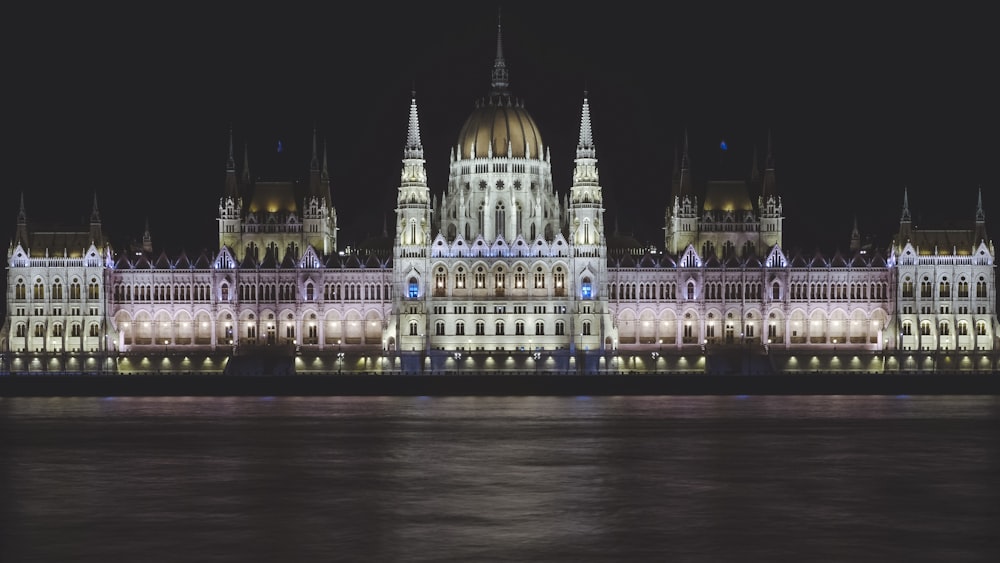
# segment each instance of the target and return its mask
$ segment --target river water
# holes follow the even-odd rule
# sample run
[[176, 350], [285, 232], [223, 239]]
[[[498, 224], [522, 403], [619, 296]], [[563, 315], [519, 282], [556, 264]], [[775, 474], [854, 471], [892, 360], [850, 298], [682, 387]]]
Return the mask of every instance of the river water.
[[1000, 397], [875, 396], [689, 397], [44, 398], [0, 398], [0, 561], [149, 562], [228, 561], [998, 561], [1000, 552]]

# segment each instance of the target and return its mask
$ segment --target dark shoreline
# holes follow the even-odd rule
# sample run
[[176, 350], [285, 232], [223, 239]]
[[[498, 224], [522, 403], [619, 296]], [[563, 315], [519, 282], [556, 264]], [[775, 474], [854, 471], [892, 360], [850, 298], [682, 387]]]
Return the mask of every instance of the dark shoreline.
[[756, 375], [295, 375], [270, 376], [184, 375], [44, 375], [0, 377], [0, 397], [197, 396], [510, 396], [717, 395], [1000, 395], [1000, 376], [985, 374], [935, 374], [863, 375], [841, 374]]

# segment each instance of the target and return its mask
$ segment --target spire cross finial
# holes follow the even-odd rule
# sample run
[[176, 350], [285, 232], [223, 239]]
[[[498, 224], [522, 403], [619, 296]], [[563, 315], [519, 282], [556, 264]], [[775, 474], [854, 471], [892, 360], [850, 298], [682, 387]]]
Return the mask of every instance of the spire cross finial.
[[499, 10], [498, 8], [497, 40], [496, 47], [496, 56], [492, 73], [491, 90], [491, 95], [508, 95], [509, 76], [503, 56], [502, 39], [502, 34]]

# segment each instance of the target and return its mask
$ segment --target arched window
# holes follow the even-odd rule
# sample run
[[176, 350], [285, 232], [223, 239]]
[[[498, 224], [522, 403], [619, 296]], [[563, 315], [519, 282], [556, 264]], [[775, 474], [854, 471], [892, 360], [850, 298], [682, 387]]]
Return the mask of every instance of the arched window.
[[582, 299], [591, 299], [593, 298], [591, 278], [585, 277], [582, 282], [581, 287], [581, 295]]
[[495, 334], [498, 335], [504, 335], [505, 333], [505, 326], [503, 321], [502, 321], [497, 320], [495, 324]]
[[591, 323], [589, 320], [585, 320], [582, 324], [582, 335], [586, 336], [591, 335]]
[[417, 336], [418, 334], [418, 324], [416, 320], [411, 320], [409, 323], [409, 335], [412, 336]]
[[223, 283], [221, 286], [221, 300], [224, 301], [229, 301], [229, 287], [227, 283]]
[[410, 278], [408, 285], [408, 290], [407, 294], [410, 299], [416, 299], [419, 295], [419, 288], [418, 281], [414, 278]]

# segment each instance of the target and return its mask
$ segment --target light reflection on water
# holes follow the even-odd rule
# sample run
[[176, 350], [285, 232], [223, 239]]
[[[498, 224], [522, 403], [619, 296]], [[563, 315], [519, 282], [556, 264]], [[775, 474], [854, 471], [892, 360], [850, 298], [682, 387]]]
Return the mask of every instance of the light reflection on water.
[[0, 561], [243, 561], [258, 560], [443, 561], [830, 560], [847, 561], [1000, 560], [996, 531], [1000, 513], [1000, 398], [992, 397], [641, 397], [103, 398], [0, 399]]

